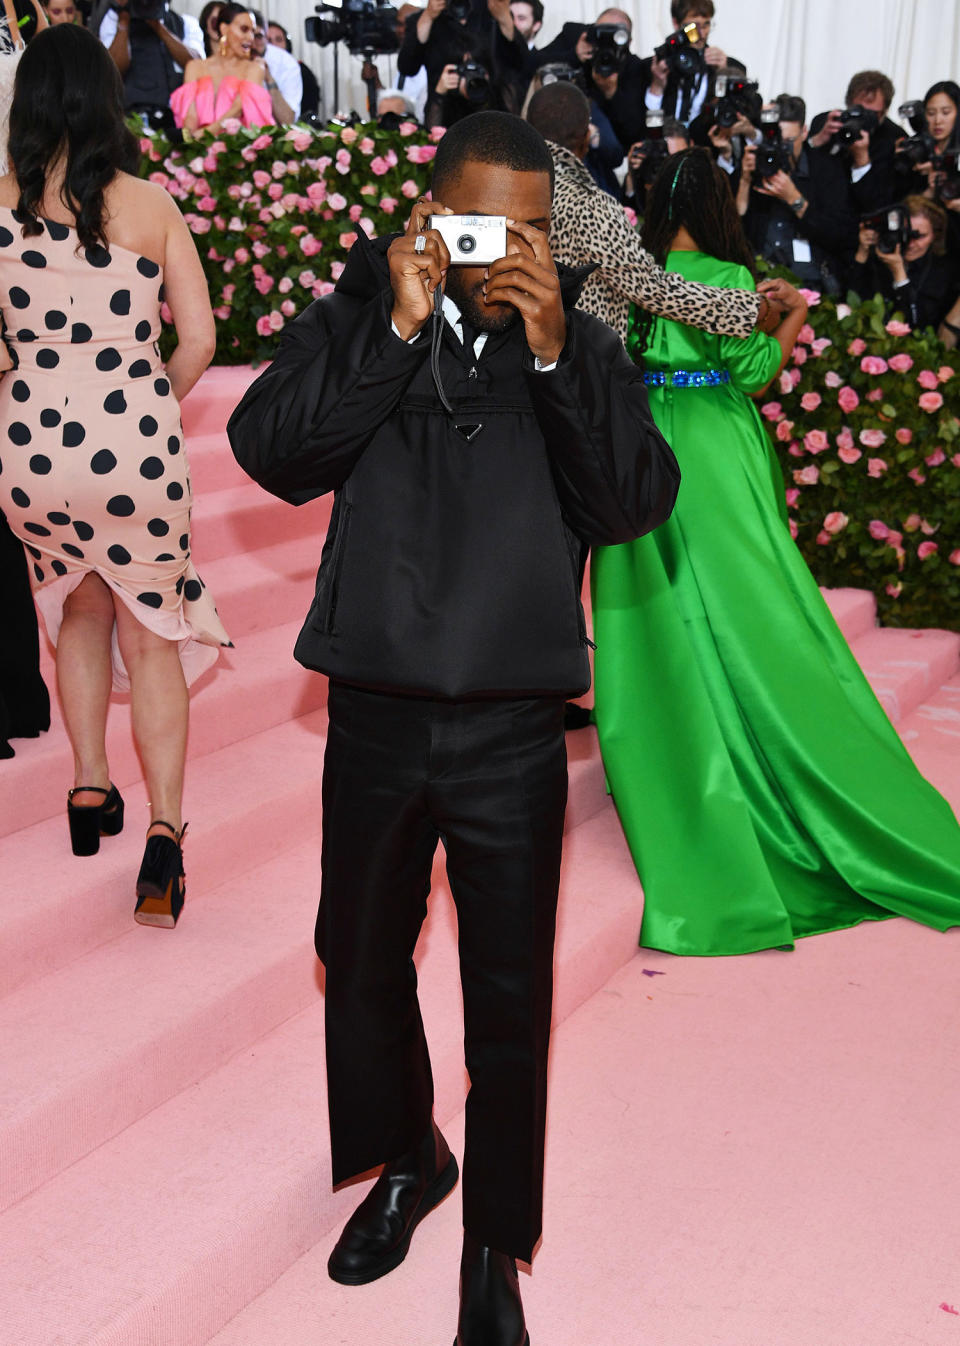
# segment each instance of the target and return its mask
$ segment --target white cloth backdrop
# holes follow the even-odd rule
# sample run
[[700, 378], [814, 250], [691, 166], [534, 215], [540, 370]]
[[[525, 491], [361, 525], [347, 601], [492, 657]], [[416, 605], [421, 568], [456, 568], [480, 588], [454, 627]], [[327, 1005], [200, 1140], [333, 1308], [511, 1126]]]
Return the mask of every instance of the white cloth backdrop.
[[[954, 0], [718, 0], [713, 42], [743, 62], [766, 98], [782, 92], [800, 93], [807, 101], [809, 115], [840, 104], [850, 75], [858, 69], [879, 69], [891, 77], [896, 87], [895, 104], [921, 96], [934, 81], [947, 78], [960, 79], [960, 5]], [[312, 67], [320, 80], [326, 114], [334, 112], [332, 50], [304, 42], [303, 19], [315, 11], [309, 0], [267, 0], [266, 16], [277, 20], [291, 33], [296, 56]], [[670, 31], [669, 0], [633, 0], [622, 7], [635, 18], [632, 50], [645, 57]], [[549, 41], [566, 21], [593, 21], [605, 0], [544, 0], [546, 16], [539, 44]], [[339, 107], [365, 112], [365, 89], [359, 78], [361, 62], [339, 44]], [[395, 57], [380, 57], [377, 64], [384, 87], [395, 81]], [[175, 6], [198, 16], [204, 0], [174, 0]]]

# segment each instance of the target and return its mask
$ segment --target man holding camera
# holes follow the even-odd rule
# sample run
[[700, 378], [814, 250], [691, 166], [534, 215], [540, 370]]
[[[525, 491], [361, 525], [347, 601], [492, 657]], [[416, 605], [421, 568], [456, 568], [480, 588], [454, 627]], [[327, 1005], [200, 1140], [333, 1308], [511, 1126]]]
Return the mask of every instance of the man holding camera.
[[425, 125], [450, 126], [471, 113], [492, 108], [518, 111], [523, 98], [518, 89], [529, 62], [526, 42], [514, 23], [509, 0], [429, 0], [425, 8], [408, 17], [396, 67], [402, 77], [414, 76], [423, 66], [426, 70], [429, 91], [424, 115]]
[[574, 22], [566, 22], [557, 37], [537, 54], [537, 68], [549, 65], [566, 65], [580, 73], [584, 91], [608, 119], [625, 154], [628, 147], [643, 138], [645, 131], [644, 84], [641, 61], [629, 48], [632, 31], [632, 20], [626, 12], [618, 9], [607, 9], [599, 14], [595, 23], [587, 26]]
[[812, 122], [808, 145], [812, 149], [841, 157], [849, 169], [852, 198], [859, 213], [864, 214], [881, 208], [897, 200], [901, 193], [895, 158], [896, 145], [907, 133], [887, 115], [894, 96], [894, 87], [890, 79], [879, 71], [867, 70], [856, 73], [849, 82], [845, 98], [845, 108], [818, 114]]
[[652, 422], [641, 375], [607, 326], [573, 308], [582, 277], [556, 268], [547, 244], [554, 171], [543, 137], [515, 116], [490, 111], [458, 121], [437, 146], [431, 202], [417, 201], [404, 235], [355, 243], [335, 293], [316, 302], [286, 329], [277, 358], [246, 394], [228, 425], [234, 452], [245, 469], [269, 490], [296, 504], [334, 490], [334, 508], [311, 611], [296, 647], [301, 662], [330, 675], [329, 727], [324, 768], [322, 882], [316, 945], [326, 967], [326, 1046], [334, 1183], [386, 1162], [381, 1174], [346, 1226], [327, 1264], [333, 1280], [359, 1286], [400, 1264], [417, 1223], [452, 1190], [458, 1166], [432, 1118], [433, 1087], [413, 964], [437, 842], [443, 840], [458, 919], [466, 1065], [470, 1076], [463, 1169], [464, 1233], [457, 1346], [529, 1346], [514, 1259], [530, 1260], [540, 1235], [553, 949], [565, 797], [564, 698], [589, 684], [588, 648], [578, 589], [586, 546], [640, 536], [670, 515], [680, 478], [675, 459]]
[[169, 104], [170, 95], [182, 82], [184, 68], [190, 60], [204, 58], [203, 36], [198, 21], [190, 15], [180, 15], [163, 0], [115, 0], [101, 21], [98, 33], [99, 39], [109, 50], [123, 80], [125, 108], [130, 112], [141, 115], [150, 126], [172, 129], [174, 123]]
[[[713, 0], [671, 0], [671, 15], [675, 30], [649, 59], [642, 62], [645, 87], [644, 101], [646, 109], [660, 111], [689, 125], [695, 121], [715, 95], [716, 78], [719, 72], [730, 68], [745, 74], [744, 65], [708, 41], [716, 18]], [[701, 134], [694, 137], [700, 143], [708, 143]]]
[[761, 113], [763, 134], [759, 145], [750, 145], [744, 150], [736, 204], [752, 247], [768, 262], [789, 267], [807, 287], [837, 295], [857, 241], [857, 218], [852, 206], [847, 175], [836, 158], [806, 151], [805, 103], [801, 97], [782, 95]]

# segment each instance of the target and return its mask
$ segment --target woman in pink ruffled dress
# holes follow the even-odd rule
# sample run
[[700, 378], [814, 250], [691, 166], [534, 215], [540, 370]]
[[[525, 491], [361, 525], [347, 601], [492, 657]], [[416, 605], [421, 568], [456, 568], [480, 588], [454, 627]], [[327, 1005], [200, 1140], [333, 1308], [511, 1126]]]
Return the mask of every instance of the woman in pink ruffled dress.
[[177, 126], [192, 132], [203, 129], [219, 132], [225, 120], [236, 119], [246, 126], [266, 126], [291, 122], [294, 116], [263, 61], [253, 58], [254, 19], [252, 14], [240, 4], [226, 2], [220, 9], [218, 20], [220, 38], [215, 54], [207, 59], [189, 61], [184, 72], [184, 83], [171, 94], [170, 103]]

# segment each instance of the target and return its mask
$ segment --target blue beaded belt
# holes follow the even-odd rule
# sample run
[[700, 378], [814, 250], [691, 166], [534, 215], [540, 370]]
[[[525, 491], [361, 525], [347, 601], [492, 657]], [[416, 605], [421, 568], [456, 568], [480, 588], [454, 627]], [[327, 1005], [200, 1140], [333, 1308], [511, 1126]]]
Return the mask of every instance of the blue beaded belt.
[[688, 388], [713, 387], [730, 382], [730, 371], [710, 369], [694, 371], [679, 370], [669, 373], [661, 371], [644, 371], [643, 378], [645, 384], [649, 386], [667, 386], [675, 388]]

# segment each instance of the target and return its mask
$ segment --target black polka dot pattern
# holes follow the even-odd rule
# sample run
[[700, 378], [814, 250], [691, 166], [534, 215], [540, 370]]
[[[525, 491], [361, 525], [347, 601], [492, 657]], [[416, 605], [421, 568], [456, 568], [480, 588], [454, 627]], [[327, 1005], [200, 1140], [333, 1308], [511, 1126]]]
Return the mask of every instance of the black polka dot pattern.
[[[128, 602], [145, 626], [170, 632], [172, 619], [196, 639], [180, 642], [187, 670], [187, 652], [229, 643], [212, 601], [190, 558], [190, 487], [178, 407], [153, 338], [161, 326], [158, 293], [162, 288], [162, 268], [126, 248], [77, 247], [77, 231], [44, 219], [40, 233], [23, 238], [9, 211], [0, 210], [0, 249], [9, 248], [5, 313], [15, 365], [6, 378], [7, 413], [0, 428], [0, 507], [28, 551], [33, 584], [42, 587], [96, 568]], [[49, 596], [56, 603], [63, 586], [55, 587]]]

